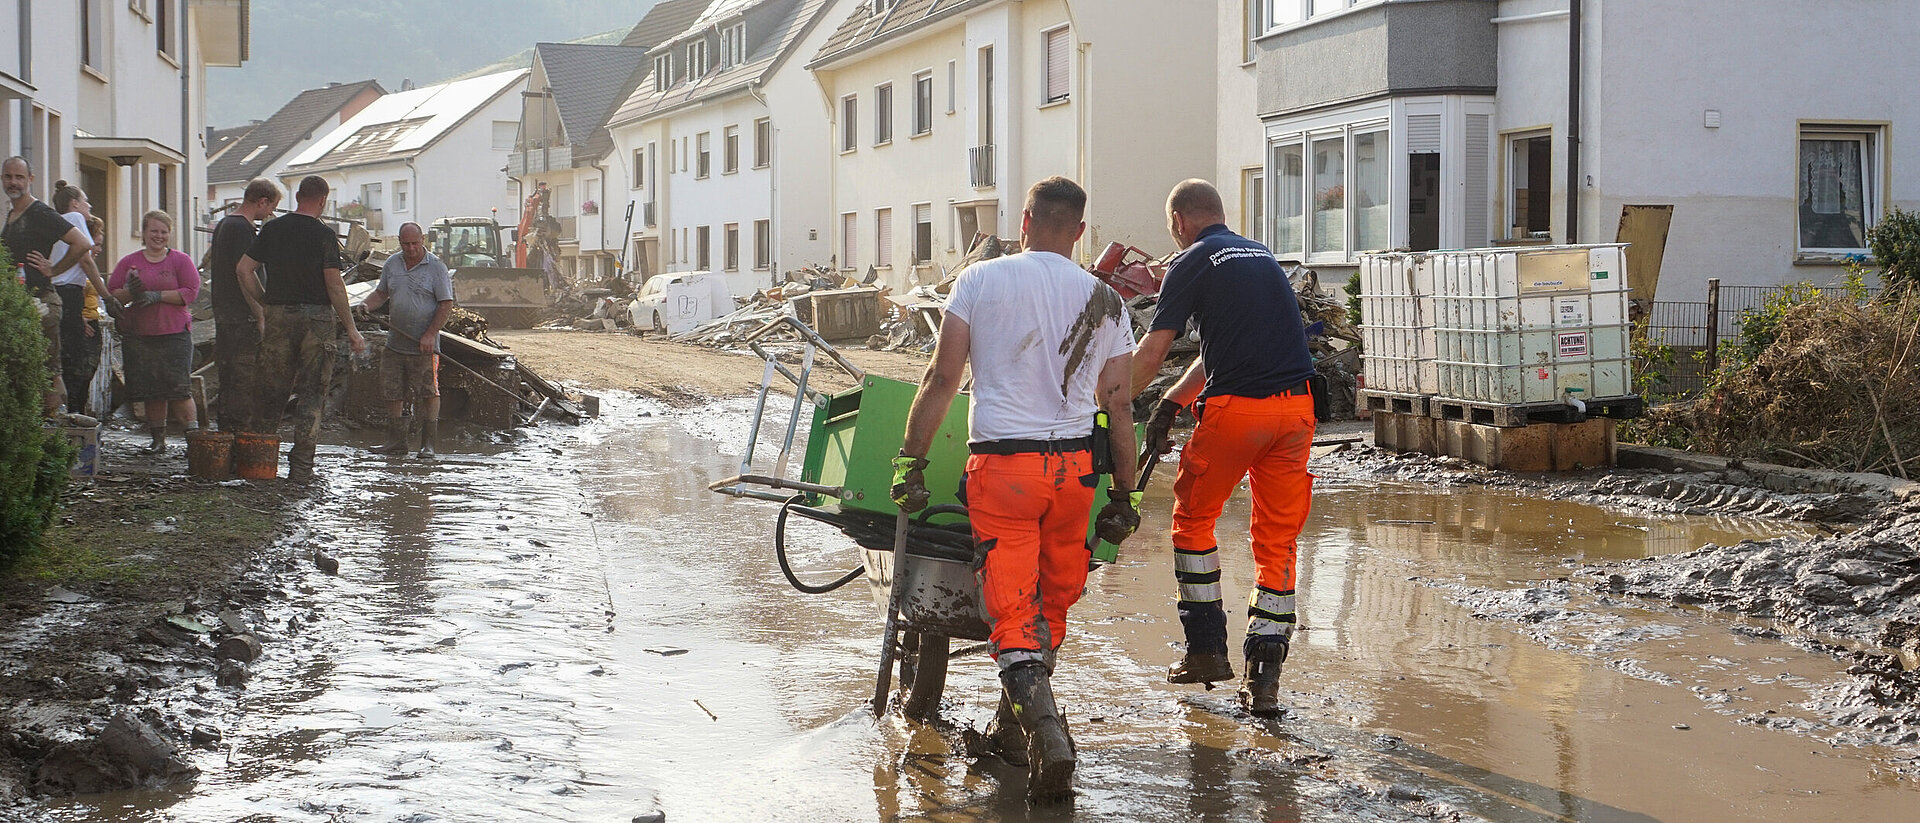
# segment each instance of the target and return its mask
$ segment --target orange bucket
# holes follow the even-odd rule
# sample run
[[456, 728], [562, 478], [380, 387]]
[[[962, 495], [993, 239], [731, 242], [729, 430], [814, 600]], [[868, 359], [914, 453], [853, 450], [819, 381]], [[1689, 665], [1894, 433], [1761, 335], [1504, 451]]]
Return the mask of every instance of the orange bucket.
[[234, 434], [196, 430], [186, 434], [188, 473], [192, 477], [214, 480], [226, 480], [232, 476]]
[[233, 470], [240, 478], [258, 480], [274, 479], [278, 477], [279, 461], [279, 440], [278, 436], [250, 433], [240, 433], [234, 436], [231, 451]]

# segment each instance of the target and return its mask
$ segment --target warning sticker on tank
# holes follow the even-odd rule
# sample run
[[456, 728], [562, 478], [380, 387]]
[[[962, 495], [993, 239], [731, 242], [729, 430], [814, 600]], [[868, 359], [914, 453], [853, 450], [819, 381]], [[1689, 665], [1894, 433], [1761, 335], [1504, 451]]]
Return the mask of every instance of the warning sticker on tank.
[[1558, 334], [1558, 353], [1560, 357], [1578, 357], [1587, 356], [1589, 352], [1588, 332], [1569, 332]]

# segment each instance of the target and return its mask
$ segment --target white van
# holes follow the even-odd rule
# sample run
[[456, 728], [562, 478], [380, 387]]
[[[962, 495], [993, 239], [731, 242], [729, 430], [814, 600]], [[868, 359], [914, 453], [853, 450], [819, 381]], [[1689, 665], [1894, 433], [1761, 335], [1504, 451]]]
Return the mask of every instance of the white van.
[[656, 274], [644, 283], [629, 308], [629, 319], [634, 329], [648, 329], [671, 335], [682, 334], [735, 310], [734, 300], [723, 275], [706, 271]]

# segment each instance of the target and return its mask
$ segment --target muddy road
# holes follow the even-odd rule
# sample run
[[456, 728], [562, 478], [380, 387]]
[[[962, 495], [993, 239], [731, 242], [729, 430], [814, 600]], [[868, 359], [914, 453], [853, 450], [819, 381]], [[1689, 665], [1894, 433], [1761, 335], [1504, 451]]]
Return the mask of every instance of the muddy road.
[[[1286, 719], [1257, 722], [1235, 710], [1231, 692], [1165, 685], [1163, 668], [1177, 656], [1167, 524], [1172, 471], [1155, 478], [1144, 526], [1115, 566], [1096, 572], [1073, 619], [1056, 686], [1080, 746], [1079, 795], [1071, 805], [1028, 810], [1020, 771], [968, 759], [957, 730], [986, 724], [996, 695], [992, 664], [979, 653], [955, 659], [938, 725], [872, 720], [864, 701], [871, 692], [881, 618], [862, 585], [815, 597], [788, 588], [770, 551], [774, 506], [709, 494], [706, 483], [735, 473], [751, 403], [736, 398], [695, 406], [616, 395], [598, 422], [528, 431], [518, 444], [459, 448], [432, 466], [373, 457], [349, 446], [322, 447], [323, 488], [272, 552], [304, 559], [318, 546], [341, 561], [337, 577], [299, 562], [249, 618], [275, 630], [238, 701], [203, 721], [223, 730], [221, 745], [191, 754], [202, 775], [183, 789], [90, 796], [0, 809], [0, 819], [75, 821], [626, 821], [661, 812], [670, 821], [1076, 820], [1363, 821], [1443, 819], [1512, 821], [1907, 820], [1920, 797], [1914, 747], [1858, 741], [1815, 698], [1847, 680], [1845, 661], [1742, 619], [1603, 594], [1558, 582], [1580, 566], [1800, 532], [1788, 522], [1632, 513], [1484, 488], [1438, 488], [1323, 472], [1302, 547], [1301, 630], [1283, 682]], [[820, 581], [858, 564], [855, 548], [835, 532], [803, 523], [791, 532], [801, 576]], [[1243, 542], [1224, 552], [1228, 597], [1243, 598], [1254, 575]], [[1230, 502], [1220, 533], [1245, 535], [1247, 501]], [[193, 699], [186, 684], [154, 700]]]

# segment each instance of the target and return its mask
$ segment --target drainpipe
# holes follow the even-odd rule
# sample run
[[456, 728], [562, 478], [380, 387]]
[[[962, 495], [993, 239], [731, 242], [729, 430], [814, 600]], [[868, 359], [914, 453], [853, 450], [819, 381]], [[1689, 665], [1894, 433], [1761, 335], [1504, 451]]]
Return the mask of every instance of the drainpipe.
[[[604, 252], [607, 229], [606, 216], [608, 208], [607, 187], [608, 168], [604, 163], [596, 162], [592, 167], [600, 171], [600, 178], [597, 216], [600, 228], [599, 239], [600, 251]], [[596, 261], [595, 265], [597, 274], [599, 255], [595, 255]]]
[[[1074, 4], [1069, 1], [1067, 8], [1069, 30], [1072, 34], [1078, 60], [1075, 95], [1070, 104], [1074, 106], [1078, 137], [1075, 148], [1075, 180], [1085, 185], [1089, 182], [1088, 170], [1091, 140], [1091, 115], [1090, 72], [1092, 61], [1090, 54], [1093, 44], [1087, 40], [1077, 21]], [[1093, 231], [1079, 247], [1081, 264], [1092, 263], [1093, 247], [1101, 242], [1096, 230], [1090, 226]], [[1090, 192], [1088, 214], [1098, 197]]]
[[[176, 194], [179, 201], [166, 207], [175, 209], [180, 225], [188, 225], [190, 221], [197, 222], [197, 216], [191, 213], [188, 191], [191, 185], [189, 169], [197, 156], [204, 163], [205, 151], [197, 151], [191, 142], [194, 129], [190, 103], [190, 58], [186, 48], [187, 14], [181, 13], [176, 21], [175, 36], [177, 40], [175, 47], [179, 57], [180, 95], [180, 125], [182, 161], [177, 175]], [[197, 260], [199, 256], [200, 237], [197, 232], [189, 231], [188, 252]], [[186, 11], [183, 5], [178, 7], [181, 12]]]
[[1582, 187], [1581, 159], [1582, 127], [1581, 112], [1582, 70], [1582, 16], [1583, 0], [1570, 0], [1569, 15], [1569, 49], [1568, 66], [1569, 72], [1567, 146], [1566, 225], [1564, 234], [1566, 244], [1578, 244], [1580, 235], [1580, 202]]
[[[769, 250], [769, 288], [780, 284], [777, 248], [778, 244], [775, 240], [778, 236], [782, 223], [778, 197], [779, 183], [777, 151], [778, 144], [776, 140], [774, 145], [768, 148], [769, 165], [767, 171], [769, 178], [768, 188], [769, 192], [768, 207], [769, 237], [767, 242], [774, 247]], [[769, 140], [778, 132], [771, 121], [772, 117], [771, 107], [756, 81], [747, 87], [748, 91], [766, 110], [769, 121]]]
[[423, 231], [431, 225], [431, 221], [421, 222], [421, 217], [424, 213], [420, 188], [417, 181], [417, 170], [414, 164], [414, 157], [410, 156], [404, 161], [409, 170], [409, 196], [410, 200], [409, 209], [414, 221], [421, 224]]

